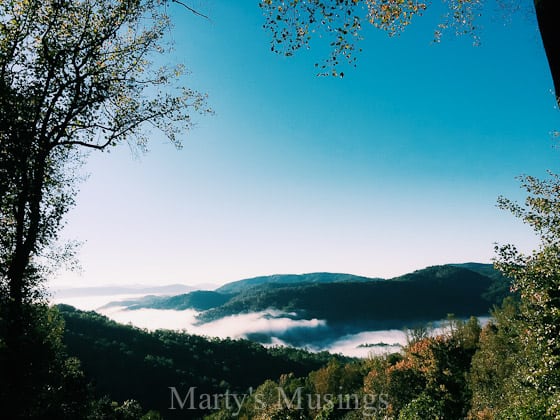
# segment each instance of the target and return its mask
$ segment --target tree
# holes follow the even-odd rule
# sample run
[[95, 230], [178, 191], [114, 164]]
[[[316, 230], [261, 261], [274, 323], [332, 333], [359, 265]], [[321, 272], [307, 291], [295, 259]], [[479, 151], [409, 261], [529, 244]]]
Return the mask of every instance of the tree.
[[73, 165], [78, 165], [84, 150], [104, 150], [119, 143], [128, 142], [141, 150], [146, 149], [151, 127], [162, 131], [175, 146], [180, 147], [179, 133], [192, 127], [191, 113], [208, 112], [205, 95], [177, 86], [183, 72], [182, 67], [157, 67], [152, 63], [156, 56], [167, 51], [164, 35], [172, 25], [166, 11], [172, 2], [163, 0], [7, 0], [0, 3], [0, 317], [3, 321], [3, 342], [7, 356], [3, 361], [9, 376], [15, 385], [23, 367], [21, 357], [28, 326], [33, 324], [33, 311], [25, 309], [42, 295], [39, 288], [47, 268], [46, 257], [64, 258], [64, 254], [54, 252], [64, 215], [73, 203], [74, 193]]
[[[341, 60], [356, 65], [356, 52], [362, 51], [357, 46], [357, 41], [361, 40], [362, 23], [366, 21], [393, 36], [404, 30], [416, 15], [421, 15], [431, 3], [420, 0], [261, 0], [260, 4], [265, 14], [265, 28], [271, 32], [272, 38], [271, 47], [272, 51], [289, 56], [302, 48], [309, 48], [311, 39], [316, 35], [329, 40], [330, 54], [322, 64], [316, 63], [320, 75], [344, 76], [344, 72], [339, 70]], [[560, 35], [560, 28], [557, 24], [557, 20], [560, 15], [560, 3], [555, 0], [534, 0], [534, 7], [543, 44], [548, 59], [556, 94], [557, 101], [560, 105], [560, 44], [556, 41]], [[474, 43], [478, 43], [476, 19], [482, 12], [485, 0], [442, 0], [441, 3], [449, 9], [435, 31], [434, 41], [438, 42], [445, 30], [452, 29], [457, 35], [472, 35]], [[505, 7], [518, 0], [497, 0], [498, 5]]]
[[523, 330], [527, 327], [520, 316], [519, 309], [519, 302], [510, 297], [503, 300], [502, 307], [496, 307], [492, 312], [493, 319], [484, 327], [480, 335], [479, 348], [473, 357], [469, 374], [469, 383], [472, 393], [471, 406], [468, 419], [521, 418], [546, 418], [546, 408], [536, 392], [524, 385], [527, 374], [526, 367], [530, 365], [534, 355], [523, 346], [521, 338]]
[[408, 343], [399, 359], [389, 364], [387, 360], [371, 364], [371, 369], [365, 381], [365, 389], [386, 389], [388, 396], [388, 414], [400, 419], [427, 418], [464, 418], [469, 408], [470, 396], [466, 376], [477, 347], [480, 333], [480, 327], [476, 318], [471, 317], [467, 322], [450, 318], [443, 333], [435, 336], [431, 334]]
[[205, 96], [188, 89], [172, 90], [183, 68], [156, 68], [150, 64], [155, 54], [164, 52], [163, 37], [171, 22], [164, 10], [168, 2], [161, 0], [53, 0], [45, 2], [14, 0], [0, 3], [0, 66], [1, 169], [3, 181], [0, 187], [0, 207], [3, 232], [1, 254], [2, 268], [0, 280], [4, 286], [8, 285], [10, 299], [19, 303], [25, 298], [27, 272], [31, 260], [36, 264], [38, 255], [56, 239], [64, 213], [72, 203], [72, 192], [67, 189], [69, 181], [64, 172], [69, 162], [75, 161], [77, 148], [104, 150], [123, 141], [131, 141], [142, 150], [146, 147], [149, 132], [145, 130], [148, 125], [161, 130], [174, 145], [181, 146], [176, 134], [191, 127], [191, 111], [205, 111]]
[[[520, 320], [517, 327], [521, 352], [526, 362], [517, 366], [523, 379], [517, 389], [518, 395], [516, 399], [522, 402], [512, 406], [513, 410], [535, 409], [533, 407], [545, 407], [550, 418], [560, 418], [560, 176], [550, 173], [550, 179], [540, 180], [530, 176], [521, 177], [522, 185], [528, 193], [524, 206], [503, 197], [499, 198], [499, 207], [508, 210], [531, 227], [540, 239], [539, 248], [528, 255], [519, 252], [513, 244], [496, 247], [498, 255], [496, 265], [502, 272], [513, 280], [512, 288], [520, 293]], [[529, 406], [523, 406], [527, 401], [526, 395], [533, 395], [533, 400]]]

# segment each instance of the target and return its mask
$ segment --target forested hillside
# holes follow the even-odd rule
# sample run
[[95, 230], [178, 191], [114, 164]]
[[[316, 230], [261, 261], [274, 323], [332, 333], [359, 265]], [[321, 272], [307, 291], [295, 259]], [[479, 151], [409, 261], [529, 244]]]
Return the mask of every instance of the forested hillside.
[[171, 297], [147, 297], [143, 299], [117, 302], [112, 305], [123, 305], [131, 309], [151, 308], [158, 309], [194, 309], [200, 311], [199, 321], [208, 322], [232, 315], [269, 310], [276, 310], [291, 314], [294, 319], [309, 319], [314, 318], [326, 320], [331, 328], [343, 323], [348, 329], [377, 328], [401, 328], [412, 323], [441, 319], [452, 313], [460, 317], [468, 317], [472, 315], [487, 315], [493, 304], [499, 303], [509, 292], [509, 283], [488, 264], [434, 266], [388, 280], [367, 278], [340, 274], [318, 273], [303, 275], [281, 275], [256, 278], [230, 283], [214, 291], [199, 291]]
[[287, 372], [302, 376], [323, 366], [332, 356], [327, 353], [311, 353], [301, 350], [285, 348], [265, 348], [258, 344], [244, 340], [223, 340], [207, 338], [169, 331], [156, 331], [152, 333], [129, 326], [118, 324], [94, 312], [83, 312], [66, 305], [58, 305], [65, 322], [64, 340], [69, 355], [78, 358], [87, 377], [93, 384], [98, 398], [106, 394], [112, 399], [120, 402], [133, 399], [139, 402], [143, 408], [157, 410], [167, 418], [197, 418], [204, 411], [190, 410], [177, 414], [169, 410], [170, 386], [185, 391], [190, 387], [197, 387], [197, 392], [204, 393], [244, 392], [268, 379], [276, 379]]

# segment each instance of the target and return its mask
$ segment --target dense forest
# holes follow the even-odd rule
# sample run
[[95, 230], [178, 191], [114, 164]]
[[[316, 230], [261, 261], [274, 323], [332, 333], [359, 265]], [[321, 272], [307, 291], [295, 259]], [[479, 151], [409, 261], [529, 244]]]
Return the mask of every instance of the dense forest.
[[[108, 395], [117, 401], [136, 400], [143, 407], [159, 411], [167, 418], [198, 418], [201, 414], [200, 410], [189, 410], [184, 413], [169, 411], [170, 392], [169, 387], [175, 387], [179, 390], [187, 390], [191, 387], [197, 387], [197, 393], [217, 394], [225, 392], [244, 392], [268, 379], [277, 378], [286, 373], [303, 376], [321, 367], [334, 357], [327, 353], [312, 353], [301, 350], [279, 347], [267, 349], [258, 344], [245, 340], [213, 339], [165, 330], [150, 332], [116, 323], [94, 312], [83, 312], [66, 305], [58, 305], [58, 309], [65, 322], [64, 339], [68, 354], [79, 359], [85, 374], [95, 387], [95, 396]], [[348, 359], [336, 355], [338, 361], [343, 362]]]
[[[56, 307], [65, 322], [64, 339], [68, 354], [80, 360], [84, 373], [94, 386], [96, 397], [110, 396], [111, 400], [121, 401], [134, 400], [145, 409], [155, 410], [166, 417], [197, 417], [211, 410], [191, 409], [182, 414], [169, 409], [170, 387], [186, 392], [195, 385], [198, 394], [219, 395], [227, 391], [243, 394], [267, 380], [273, 380], [285, 375], [296, 378], [303, 377], [321, 368], [334, 359], [338, 364], [345, 365], [349, 359], [324, 353], [316, 354], [284, 347], [265, 348], [248, 340], [213, 339], [164, 330], [150, 332], [116, 323], [94, 312], [83, 312], [66, 305]], [[245, 302], [244, 310], [306, 308], [302, 315], [327, 316], [330, 323], [338, 323], [347, 329], [363, 327], [368, 319], [376, 321], [377, 325], [402, 325], [390, 319], [416, 320], [420, 313], [427, 320], [439, 319], [451, 311], [463, 315], [471, 313], [486, 314], [490, 305], [486, 296], [491, 286], [504, 283], [503, 277], [492, 278], [469, 269], [452, 266], [429, 267], [392, 280], [358, 278], [348, 275], [333, 275], [322, 273], [300, 276], [276, 276], [238, 282], [219, 288], [220, 292], [197, 291], [173, 297], [144, 299], [142, 304], [130, 302], [130, 308], [149, 307], [181, 309], [187, 307], [202, 310], [221, 307], [232, 308], [239, 302]], [[490, 266], [490, 273], [496, 273]]]
[[[50, 366], [59, 370], [47, 387], [56, 386], [60, 393], [56, 399], [44, 389], [37, 390], [37, 395], [49, 399], [50, 404], [32, 407], [27, 417], [36, 417], [40, 411], [61, 418], [146, 418], [267, 418], [360, 418], [377, 413], [399, 416], [418, 397], [437, 399], [441, 412], [440, 418], [457, 418], [458, 412], [465, 416], [471, 409], [473, 395], [478, 395], [471, 365], [483, 348], [484, 337], [498, 335], [494, 322], [481, 331], [476, 319], [466, 322], [451, 320], [445, 334], [437, 337], [426, 328], [418, 328], [409, 332], [409, 344], [399, 353], [360, 360], [326, 353], [316, 353], [285, 347], [266, 347], [247, 340], [216, 339], [165, 330], [149, 331], [117, 323], [95, 312], [83, 312], [66, 304], [50, 308], [38, 306], [37, 313], [42, 314], [36, 336], [51, 345]], [[489, 265], [472, 265], [457, 267], [452, 265], [427, 268], [392, 280], [343, 281], [284, 284], [276, 282], [245, 287], [237, 294], [217, 293], [231, 300], [266, 292], [269, 300], [276, 296], [282, 306], [281, 292], [293, 300], [302, 289], [307, 307], [321, 308], [320, 299], [327, 301], [338, 293], [339, 313], [350, 312], [338, 321], [351, 323], [351, 316], [357, 316], [350, 306], [353, 299], [359, 311], [367, 307], [369, 298], [373, 313], [381, 320], [391, 310], [390, 305], [381, 306], [383, 296], [390, 303], [401, 301], [400, 308], [410, 305], [421, 307], [429, 300], [431, 306], [438, 305], [438, 300], [448, 300], [457, 313], [459, 300], [469, 304], [464, 311], [479, 307], [482, 313], [509, 282]], [[287, 404], [295, 394], [297, 399], [320, 394], [321, 403], [312, 406]], [[518, 295], [512, 295], [507, 302], [507, 310], [517, 311]], [[235, 395], [242, 399], [242, 404], [236, 405], [223, 396]], [[206, 298], [208, 293], [200, 292], [180, 296]], [[499, 376], [481, 370], [478, 374], [496, 380]], [[363, 405], [364, 398], [376, 398], [374, 407], [370, 404]], [[340, 288], [350, 287], [353, 293], [344, 295]], [[32, 353], [32, 357], [41, 360], [45, 355]], [[418, 359], [420, 348], [427, 353]], [[213, 398], [212, 404], [199, 398]], [[374, 293], [367, 294], [368, 287], [373, 287]], [[438, 372], [426, 372], [427, 366]], [[497, 309], [496, 320], [503, 314]], [[479, 369], [494, 368], [494, 364]], [[449, 309], [440, 305], [437, 310]]]
[[[67, 305], [45, 309], [41, 331], [53, 352], [50, 366], [61, 369], [54, 378], [59, 394], [38, 387], [35, 397], [47, 399], [27, 417], [37, 418], [144, 419], [178, 418], [241, 419], [358, 419], [366, 418], [431, 419], [552, 419], [550, 393], [539, 393], [526, 379], [541, 362], [540, 346], [526, 347], [526, 329], [529, 325], [524, 301], [511, 295], [492, 311], [493, 319], [482, 329], [475, 317], [465, 321], [449, 318], [442, 333], [436, 334], [427, 327], [409, 330], [407, 345], [398, 353], [355, 359], [282, 347], [265, 348], [247, 340], [213, 339], [164, 330], [152, 332], [116, 323], [94, 312], [83, 312]], [[38, 353], [32, 356], [39, 361], [46, 356]], [[54, 373], [43, 373], [52, 381]]]
[[[88, 397], [98, 406], [108, 405], [114, 411], [106, 411], [116, 418], [129, 411], [145, 418], [182, 418], [235, 419], [338, 419], [386, 418], [413, 419], [494, 419], [547, 419], [548, 399], [530, 389], [523, 376], [536, 361], [529, 358], [537, 355], [525, 352], [521, 339], [526, 322], [521, 301], [512, 295], [492, 311], [493, 319], [482, 329], [475, 317], [465, 321], [449, 318], [442, 333], [437, 334], [427, 327], [409, 330], [407, 345], [398, 353], [354, 359], [281, 347], [266, 348], [246, 340], [212, 339], [163, 330], [150, 332], [116, 323], [94, 312], [85, 312], [60, 304], [56, 309], [65, 321], [64, 341], [68, 355], [78, 358], [90, 385]], [[227, 402], [226, 393], [238, 396], [241, 403]], [[216, 398], [216, 405], [202, 400], [206, 396]], [[519, 399], [521, 392], [527, 399]]]

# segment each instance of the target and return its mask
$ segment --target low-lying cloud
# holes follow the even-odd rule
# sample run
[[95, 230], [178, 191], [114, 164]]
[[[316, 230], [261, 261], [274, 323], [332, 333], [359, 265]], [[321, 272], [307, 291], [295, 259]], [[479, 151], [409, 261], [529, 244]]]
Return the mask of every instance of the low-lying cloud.
[[275, 311], [265, 311], [246, 314], [234, 315], [222, 318], [218, 320], [202, 324], [196, 317], [200, 313], [194, 310], [168, 310], [148, 309], [128, 310], [119, 306], [118, 308], [109, 308], [100, 312], [118, 322], [133, 325], [151, 330], [160, 329], [170, 329], [183, 331], [192, 334], [223, 338], [246, 338], [252, 334], [282, 335], [294, 328], [312, 329], [326, 325], [326, 321], [317, 319], [303, 320], [295, 320], [290, 318], [288, 314]]
[[[118, 322], [152, 330], [159, 329], [169, 329], [181, 331], [191, 334], [223, 338], [257, 338], [267, 346], [276, 345], [294, 345], [294, 341], [300, 342], [299, 346], [311, 351], [328, 351], [332, 353], [338, 353], [353, 357], [367, 357], [371, 355], [399, 351], [406, 342], [406, 334], [401, 330], [368, 331], [340, 336], [329, 329], [325, 320], [314, 319], [304, 320], [293, 320], [289, 314], [276, 311], [264, 311], [230, 316], [211, 322], [200, 324], [197, 318], [198, 312], [194, 310], [166, 310], [150, 309], [128, 310], [122, 307], [101, 310], [104, 315]], [[307, 336], [307, 343], [303, 344]]]

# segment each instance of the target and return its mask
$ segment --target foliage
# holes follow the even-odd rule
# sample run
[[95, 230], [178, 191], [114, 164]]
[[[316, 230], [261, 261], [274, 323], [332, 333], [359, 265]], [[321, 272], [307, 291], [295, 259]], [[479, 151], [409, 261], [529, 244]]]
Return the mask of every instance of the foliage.
[[[27, 333], [20, 338], [26, 342], [19, 349], [26, 353], [18, 355], [28, 363], [25, 369], [18, 372], [17, 383], [13, 383], [13, 379], [5, 370], [7, 363], [12, 360], [11, 349], [6, 346], [5, 338], [5, 331], [8, 327], [5, 315], [6, 307], [0, 304], [0, 365], [3, 369], [0, 373], [0, 401], [5, 415], [9, 418], [52, 418], [71, 419], [83, 417], [88, 412], [89, 392], [86, 379], [82, 371], [78, 360], [66, 354], [62, 339], [64, 324], [57, 310], [43, 305], [25, 305], [24, 310], [24, 327]], [[26, 392], [17, 394], [12, 391], [14, 387], [18, 389], [25, 389]]]
[[149, 123], [163, 131], [173, 143], [180, 144], [176, 136], [180, 130], [191, 127], [190, 111], [204, 106], [204, 96], [187, 89], [181, 89], [175, 94], [167, 90], [182, 72], [181, 68], [155, 68], [150, 64], [155, 55], [165, 52], [162, 37], [171, 24], [161, 0], [100, 0], [76, 1], [70, 0], [39, 2], [14, 0], [2, 2], [1, 16], [10, 17], [1, 21], [1, 66], [2, 84], [17, 94], [24, 94], [33, 113], [28, 123], [38, 145], [51, 148], [62, 145], [80, 145], [100, 149], [123, 140], [132, 139], [141, 146], [145, 146], [148, 138], [144, 123]]
[[[24, 315], [26, 334], [22, 339], [26, 341], [25, 345], [20, 346], [20, 350], [26, 353], [19, 356], [28, 363], [25, 369], [18, 372], [18, 383], [14, 383], [12, 377], [4, 372], [5, 364], [13, 358], [2, 338], [7, 327], [5, 317], [0, 316], [0, 367], [0, 402], [3, 408], [3, 416], [12, 419], [44, 418], [51, 419], [100, 419], [115, 420], [138, 419], [144, 412], [139, 403], [133, 400], [128, 400], [120, 404], [106, 397], [96, 398], [90, 383], [83, 370], [81, 362], [75, 356], [69, 356], [63, 340], [65, 326], [63, 318], [57, 308], [51, 307], [41, 304], [25, 305]], [[13, 388], [24, 389], [25, 393], [14, 393]], [[6, 308], [0, 305], [0, 314], [5, 314]]]
[[420, 16], [428, 7], [438, 5], [445, 10], [441, 19], [434, 31], [433, 42], [439, 42], [444, 32], [451, 29], [458, 36], [471, 36], [474, 45], [480, 44], [478, 19], [482, 16], [485, 4], [496, 5], [502, 10], [510, 13], [520, 10], [530, 10], [536, 14], [539, 29], [553, 79], [557, 102], [560, 103], [560, 46], [558, 42], [557, 17], [560, 11], [560, 4], [555, 0], [536, 0], [532, 2], [523, 2], [516, 0], [499, 0], [492, 2], [481, 0], [443, 0], [436, 2], [417, 0], [261, 0], [260, 5], [265, 17], [264, 28], [271, 33], [271, 51], [290, 56], [302, 48], [309, 49], [313, 38], [326, 39], [330, 52], [323, 62], [314, 64], [321, 76], [329, 75], [344, 77], [344, 73], [340, 68], [345, 64], [356, 66], [357, 54], [363, 50], [357, 45], [362, 39], [363, 22], [366, 22], [392, 36], [398, 35], [411, 24], [415, 16]]
[[155, 54], [164, 52], [163, 36], [171, 24], [165, 12], [165, 2], [157, 0], [66, 0], [34, 1], [12, 0], [0, 2], [0, 170], [2, 177], [0, 188], [0, 215], [2, 234], [0, 285], [11, 290], [11, 299], [19, 302], [32, 288], [37, 261], [47, 247], [56, 241], [64, 213], [73, 202], [72, 177], [67, 175], [69, 162], [76, 162], [76, 150], [81, 147], [102, 150], [123, 141], [134, 142], [141, 150], [146, 148], [149, 133], [146, 127], [154, 127], [162, 131], [175, 145], [179, 146], [178, 132], [192, 127], [190, 112], [205, 111], [205, 96], [188, 89], [172, 89], [182, 72], [182, 68], [155, 68], [151, 63]]
[[496, 308], [493, 313], [495, 319], [484, 328], [480, 337], [480, 347], [473, 359], [469, 379], [472, 395], [471, 408], [468, 415], [468, 419], [548, 419], [552, 417], [547, 414], [547, 401], [541, 397], [534, 387], [530, 386], [527, 381], [530, 366], [538, 355], [530, 348], [526, 348], [522, 339], [524, 331], [527, 327], [520, 313], [520, 303], [511, 299], [506, 299], [501, 308]]
[[473, 357], [469, 380], [471, 389], [473, 393], [469, 418], [493, 418], [506, 409], [511, 403], [512, 398], [517, 398], [516, 391], [522, 381], [522, 376], [516, 374], [521, 366], [527, 366], [526, 356], [521, 351], [521, 344], [519, 340], [520, 326], [519, 303], [508, 297], [501, 306], [493, 311], [493, 318], [481, 331], [478, 351]]
[[[413, 18], [422, 14], [431, 3], [414, 0], [309, 0], [305, 1], [295, 0], [262, 0], [260, 4], [265, 16], [265, 27], [272, 34], [271, 51], [290, 56], [300, 48], [309, 48], [313, 36], [323, 37], [329, 41], [330, 55], [322, 64], [316, 63], [320, 75], [344, 76], [344, 73], [338, 70], [342, 61], [355, 65], [357, 59], [356, 52], [361, 52], [356, 43], [361, 40], [362, 26], [364, 21], [386, 32], [391, 36], [399, 35], [412, 22]], [[473, 43], [478, 43], [476, 19], [481, 13], [482, 0], [441, 0], [447, 10], [434, 32], [434, 41], [439, 41], [444, 31], [450, 27], [458, 35], [469, 35], [473, 37]]]
[[[207, 112], [204, 95], [177, 86], [183, 68], [155, 67], [152, 62], [158, 54], [166, 52], [164, 36], [171, 24], [165, 10], [168, 2], [163, 0], [7, 0], [0, 2], [0, 302], [4, 323], [1, 337], [5, 350], [1, 368], [12, 385], [8, 390], [15, 395], [24, 395], [30, 390], [18, 386], [32, 386], [18, 377], [31, 361], [26, 359], [39, 349], [28, 348], [32, 335], [38, 334], [34, 345], [43, 346], [33, 317], [29, 313], [42, 294], [40, 286], [49, 267], [56, 267], [69, 256], [64, 245], [59, 252], [57, 242], [64, 215], [73, 204], [75, 189], [74, 170], [80, 163], [84, 150], [103, 150], [124, 141], [142, 150], [146, 150], [150, 126], [159, 129], [175, 146], [180, 146], [179, 133], [192, 126], [192, 112]], [[45, 264], [50, 256], [55, 265]]]
[[[391, 354], [345, 363], [332, 359], [328, 364], [304, 377], [284, 375], [277, 381], [267, 381], [256, 389], [238, 414], [239, 418], [338, 419], [360, 419], [364, 418], [381, 419], [389, 418], [408, 419], [447, 419], [464, 418], [470, 406], [470, 395], [468, 374], [472, 358], [477, 348], [480, 328], [475, 318], [468, 321], [450, 320], [445, 331], [439, 335], [432, 335], [411, 343], [404, 348], [402, 354]], [[210, 415], [208, 419], [227, 419], [235, 417], [235, 411], [224, 406], [220, 412]]]
[[347, 363], [341, 363], [333, 358], [327, 365], [303, 378], [299, 378], [293, 374], [283, 375], [276, 381], [269, 380], [258, 386], [236, 414], [237, 407], [231, 408], [223, 406], [221, 411], [207, 416], [208, 419], [228, 419], [232, 418], [253, 419], [317, 419], [340, 418], [347, 416], [356, 409], [360, 409], [363, 404], [361, 400], [361, 390], [364, 373], [364, 361], [358, 361]]
[[401, 1], [361, 1], [355, 0], [325, 1], [321, 0], [303, 1], [288, 1], [262, 0], [260, 4], [266, 19], [264, 27], [270, 31], [272, 36], [271, 50], [288, 56], [303, 47], [307, 48], [314, 32], [324, 33], [330, 41], [331, 52], [329, 57], [322, 65], [316, 64], [321, 69], [319, 74], [324, 75], [328, 74], [344, 76], [344, 72], [338, 73], [339, 60], [343, 59], [353, 64], [356, 62], [355, 52], [356, 48], [355, 42], [360, 39], [360, 32], [362, 28], [362, 22], [365, 18], [376, 27], [386, 30], [392, 35], [401, 30], [408, 25], [415, 14], [420, 14], [426, 7], [426, 3], [420, 3], [411, 0]]
[[498, 258], [495, 265], [513, 280], [513, 288], [519, 292], [520, 298], [519, 345], [526, 362], [520, 369], [524, 379], [520, 385], [519, 392], [522, 396], [527, 393], [537, 395], [535, 405], [546, 406], [549, 417], [560, 418], [560, 192], [560, 179], [557, 175], [550, 173], [550, 178], [542, 180], [529, 176], [521, 177], [521, 182], [528, 195], [523, 206], [501, 196], [499, 203], [500, 208], [508, 210], [531, 227], [540, 239], [540, 247], [529, 255], [522, 254], [512, 245], [497, 246]]
[[473, 356], [476, 350], [480, 328], [476, 319], [472, 318], [466, 322], [451, 320], [448, 329], [448, 333], [411, 342], [404, 350], [403, 358], [387, 369], [388, 381], [388, 393], [390, 397], [390, 411], [396, 415], [404, 411], [403, 418], [410, 418], [411, 414], [418, 410], [417, 416], [422, 416], [426, 408], [430, 406], [429, 401], [438, 403], [431, 406], [443, 418], [463, 418], [468, 408], [470, 397], [466, 377]]

